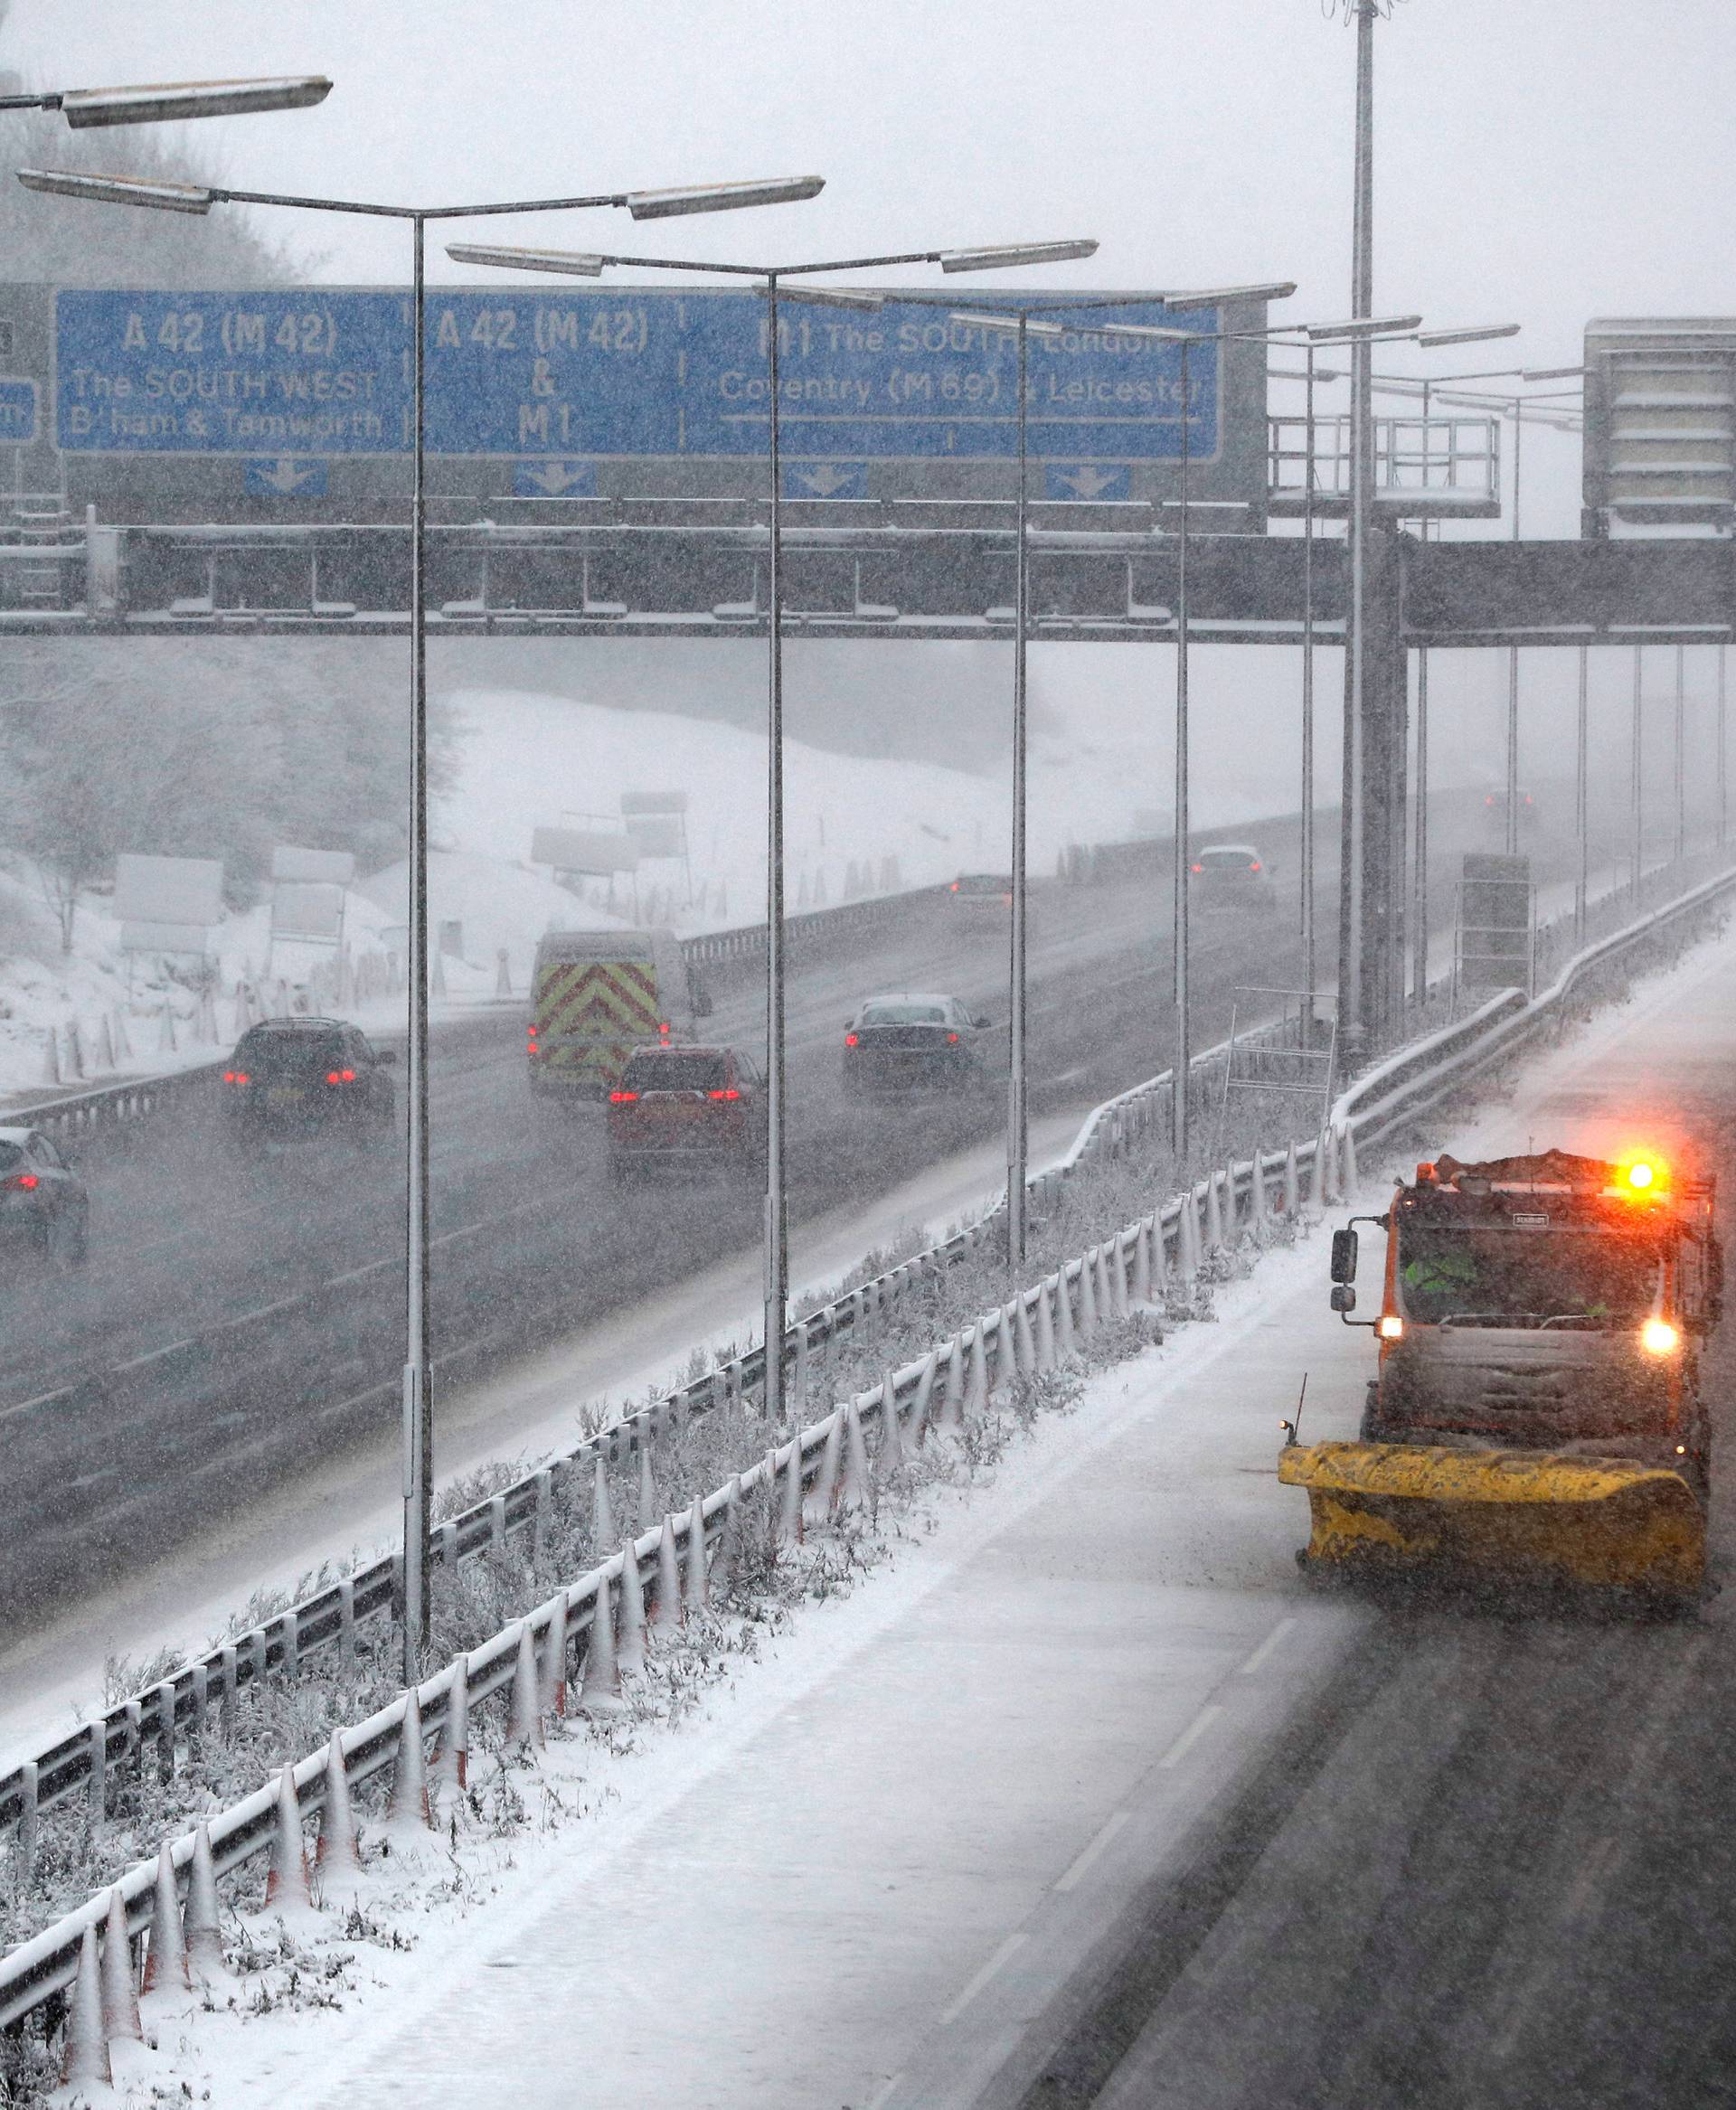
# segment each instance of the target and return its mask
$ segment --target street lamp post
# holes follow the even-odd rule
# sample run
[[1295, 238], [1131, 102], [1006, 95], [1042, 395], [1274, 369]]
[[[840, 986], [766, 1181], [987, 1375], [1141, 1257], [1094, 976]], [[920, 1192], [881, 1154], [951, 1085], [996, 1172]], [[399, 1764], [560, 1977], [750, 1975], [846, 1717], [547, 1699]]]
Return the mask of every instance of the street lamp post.
[[624, 207], [638, 221], [807, 199], [824, 187], [821, 177], [760, 180], [679, 189], [423, 208], [236, 190], [227, 186], [172, 184], [56, 171], [19, 171], [19, 182], [34, 191], [203, 214], [218, 203], [251, 204], [408, 221], [412, 231], [410, 714], [410, 824], [408, 860], [410, 1010], [407, 1050], [406, 1353], [401, 1386], [403, 1487], [403, 1669], [407, 1683], [415, 1681], [428, 1631], [432, 1474], [430, 1152], [429, 1060], [428, 740], [426, 682], [425, 305], [425, 230], [429, 221], [607, 207]]
[[[779, 450], [779, 303], [786, 299], [877, 309], [887, 297], [880, 293], [788, 286], [784, 281], [832, 273], [914, 264], [937, 264], [948, 274], [1080, 259], [1095, 254], [1095, 240], [1075, 240], [858, 257], [771, 267], [614, 255], [575, 255], [563, 260], [560, 252], [540, 252], [535, 268], [592, 275], [615, 267], [715, 274], [754, 280], [768, 303], [769, 464], [769, 595], [767, 996], [767, 1179], [763, 1217], [765, 1400], [767, 1418], [776, 1424], [784, 1414], [784, 1352], [788, 1298], [786, 1154], [785, 939], [782, 618], [780, 571], [783, 498]], [[525, 253], [505, 249], [452, 248], [448, 255], [503, 268], [526, 262]], [[1018, 1231], [1023, 1234], [1024, 1166], [1021, 1156], [1018, 1181]]]

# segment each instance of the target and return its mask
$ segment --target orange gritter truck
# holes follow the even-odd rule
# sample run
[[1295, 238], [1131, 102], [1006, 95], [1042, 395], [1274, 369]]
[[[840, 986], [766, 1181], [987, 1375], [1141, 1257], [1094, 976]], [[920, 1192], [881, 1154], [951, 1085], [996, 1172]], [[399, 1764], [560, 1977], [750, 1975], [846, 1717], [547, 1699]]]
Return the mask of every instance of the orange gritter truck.
[[[1380, 1352], [1357, 1443], [1286, 1444], [1278, 1477], [1308, 1491], [1313, 1534], [1301, 1560], [1307, 1568], [1419, 1568], [1630, 1590], [1679, 1602], [1702, 1589], [1712, 1441], [1700, 1382], [1701, 1346], [1721, 1316], [1722, 1270], [1712, 1178], [1678, 1176], [1657, 1156], [1637, 1153], [1612, 1163], [1553, 1151], [1467, 1164], [1445, 1155], [1398, 1186], [1384, 1215], [1354, 1220], [1333, 1236], [1332, 1304], [1347, 1323], [1371, 1325]], [[1358, 1221], [1379, 1226], [1386, 1239], [1381, 1309], [1373, 1321], [1354, 1321]]]

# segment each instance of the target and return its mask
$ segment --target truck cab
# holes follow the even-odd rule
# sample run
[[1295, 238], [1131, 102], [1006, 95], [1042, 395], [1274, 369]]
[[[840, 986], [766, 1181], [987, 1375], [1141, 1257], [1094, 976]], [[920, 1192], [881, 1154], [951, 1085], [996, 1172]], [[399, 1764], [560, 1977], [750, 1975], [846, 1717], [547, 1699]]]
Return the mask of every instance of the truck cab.
[[[1700, 1345], [1721, 1314], [1722, 1256], [1712, 1229], [1713, 1182], [1675, 1174], [1660, 1159], [1639, 1154], [1613, 1163], [1552, 1151], [1470, 1164], [1442, 1157], [1398, 1187], [1380, 1226], [1386, 1232], [1377, 1376], [1369, 1387], [1361, 1437], [1368, 1443], [1538, 1452], [1630, 1461], [1679, 1473], [1703, 1500], [1710, 1476], [1710, 1432], [1700, 1386]], [[1334, 1306], [1345, 1314], [1354, 1305], [1355, 1229], [1335, 1236]]]

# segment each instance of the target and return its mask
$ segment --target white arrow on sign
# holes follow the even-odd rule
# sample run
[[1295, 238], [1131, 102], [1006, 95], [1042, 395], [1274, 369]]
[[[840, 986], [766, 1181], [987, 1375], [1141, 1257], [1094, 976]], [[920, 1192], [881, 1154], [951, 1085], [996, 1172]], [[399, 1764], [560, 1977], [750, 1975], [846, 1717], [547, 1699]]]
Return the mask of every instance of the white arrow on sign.
[[316, 479], [319, 472], [317, 466], [303, 466], [289, 458], [281, 458], [270, 468], [260, 467], [256, 473], [259, 481], [284, 494], [291, 493], [304, 484]]
[[1117, 470], [1104, 470], [1087, 464], [1071, 472], [1055, 471], [1055, 481], [1062, 486], [1071, 488], [1079, 497], [1089, 500], [1099, 496], [1119, 480], [1120, 472]]
[[855, 467], [824, 463], [814, 468], [795, 472], [795, 476], [818, 496], [828, 497], [855, 480], [859, 472]]
[[525, 481], [535, 485], [547, 495], [558, 496], [587, 479], [588, 464], [571, 467], [561, 463], [552, 463], [542, 466], [524, 466], [524, 473]]

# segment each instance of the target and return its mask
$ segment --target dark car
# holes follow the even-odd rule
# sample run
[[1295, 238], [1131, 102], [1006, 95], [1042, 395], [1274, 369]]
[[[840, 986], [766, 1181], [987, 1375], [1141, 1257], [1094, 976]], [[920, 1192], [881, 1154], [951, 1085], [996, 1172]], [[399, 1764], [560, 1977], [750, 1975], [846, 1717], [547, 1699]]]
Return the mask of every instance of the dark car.
[[639, 1048], [628, 1056], [619, 1083], [609, 1095], [607, 1119], [608, 1162], [611, 1178], [618, 1182], [643, 1173], [716, 1170], [746, 1175], [757, 1173], [763, 1160], [767, 1121], [766, 1087], [759, 1067], [750, 1056], [726, 1046], [660, 1045]]
[[0, 1126], [0, 1237], [10, 1248], [34, 1251], [47, 1260], [82, 1266], [87, 1257], [89, 1204], [86, 1187], [46, 1134], [28, 1126]]
[[1276, 907], [1277, 898], [1269, 867], [1257, 846], [1245, 843], [1212, 843], [1196, 850], [1191, 866], [1195, 904], [1208, 909], [1217, 907], [1269, 913]]
[[396, 1059], [390, 1051], [376, 1050], [357, 1028], [331, 1019], [293, 1016], [266, 1020], [250, 1029], [239, 1041], [222, 1074], [225, 1111], [232, 1131], [244, 1147], [258, 1147], [277, 1137], [334, 1131], [362, 1140], [389, 1137], [394, 1122], [395, 1096], [387, 1066]]
[[1010, 908], [1013, 900], [1013, 881], [1010, 875], [995, 873], [962, 874], [948, 884], [948, 895], [959, 907], [993, 909]]
[[987, 1086], [997, 1065], [1004, 1035], [995, 1037], [988, 1019], [973, 1014], [959, 999], [941, 994], [911, 993], [882, 994], [867, 1000], [846, 1024], [842, 1079], [846, 1095], [860, 1098], [915, 1093], [971, 1090]]

